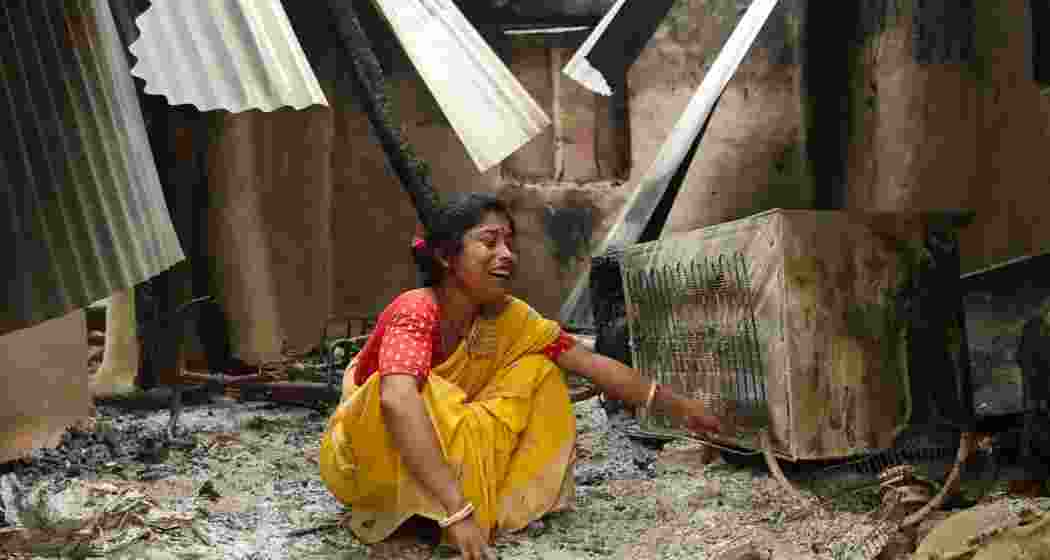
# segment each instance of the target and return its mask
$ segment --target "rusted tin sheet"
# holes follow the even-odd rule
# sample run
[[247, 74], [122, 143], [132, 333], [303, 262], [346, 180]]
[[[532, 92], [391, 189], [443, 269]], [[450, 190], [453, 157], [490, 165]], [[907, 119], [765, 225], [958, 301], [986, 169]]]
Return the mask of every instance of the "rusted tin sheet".
[[88, 386], [89, 373], [87, 368], [88, 350], [84, 311], [77, 311], [0, 337], [0, 463], [17, 459], [38, 448], [57, 446], [67, 428], [92, 415], [92, 401]]
[[[643, 372], [697, 397], [711, 400], [722, 414], [736, 411], [738, 432], [718, 439], [723, 443], [753, 449], [758, 447], [757, 431], [768, 427], [777, 453], [793, 460], [839, 458], [890, 447], [897, 434], [913, 419], [914, 386], [908, 372], [915, 353], [925, 350], [909, 347], [909, 339], [916, 339], [905, 314], [905, 295], [915, 284], [932, 218], [926, 215], [775, 210], [630, 248], [624, 252], [623, 271], [634, 364]], [[940, 349], [940, 354], [963, 355], [964, 337], [955, 336]], [[644, 429], [676, 430], [665, 418], [640, 418]], [[673, 340], [699, 336], [702, 343], [679, 356]], [[673, 342], [653, 350], [643, 340], [654, 333]], [[708, 265], [708, 274], [688, 274], [659, 272], [701, 270]], [[674, 277], [692, 278], [683, 283]]]

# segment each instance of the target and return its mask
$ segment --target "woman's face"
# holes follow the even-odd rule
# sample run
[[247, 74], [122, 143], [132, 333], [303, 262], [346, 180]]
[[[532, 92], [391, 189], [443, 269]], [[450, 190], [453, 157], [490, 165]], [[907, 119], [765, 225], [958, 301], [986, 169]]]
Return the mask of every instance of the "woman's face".
[[500, 212], [488, 212], [479, 224], [464, 234], [462, 252], [449, 261], [449, 273], [446, 279], [454, 282], [476, 302], [482, 304], [499, 302], [509, 294], [511, 282], [515, 274], [517, 257], [514, 251], [514, 233], [506, 216]]

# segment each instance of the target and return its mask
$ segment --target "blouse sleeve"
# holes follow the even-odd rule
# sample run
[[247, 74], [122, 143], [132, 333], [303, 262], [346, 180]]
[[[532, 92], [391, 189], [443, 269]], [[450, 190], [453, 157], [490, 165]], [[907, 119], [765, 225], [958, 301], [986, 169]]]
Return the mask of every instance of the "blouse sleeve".
[[551, 343], [542, 350], [543, 354], [547, 356], [550, 360], [555, 361], [565, 352], [572, 348], [577, 343], [576, 339], [561, 329], [558, 337]]
[[433, 347], [433, 334], [437, 321], [437, 313], [422, 302], [406, 302], [403, 306], [394, 311], [386, 328], [379, 351], [378, 368], [380, 375], [395, 374], [410, 374], [417, 377], [420, 384], [429, 376], [431, 366]]

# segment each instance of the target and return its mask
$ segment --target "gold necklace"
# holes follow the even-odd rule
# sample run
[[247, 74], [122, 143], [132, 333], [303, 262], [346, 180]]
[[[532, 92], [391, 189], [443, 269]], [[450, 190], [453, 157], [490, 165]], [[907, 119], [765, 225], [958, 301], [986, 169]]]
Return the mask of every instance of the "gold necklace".
[[[457, 343], [470, 337], [465, 328], [466, 322], [462, 322], [442, 321], [447, 327], [441, 327], [441, 352], [446, 356], [450, 355], [458, 345]], [[450, 337], [448, 332], [452, 332]], [[475, 322], [472, 319], [471, 324]]]

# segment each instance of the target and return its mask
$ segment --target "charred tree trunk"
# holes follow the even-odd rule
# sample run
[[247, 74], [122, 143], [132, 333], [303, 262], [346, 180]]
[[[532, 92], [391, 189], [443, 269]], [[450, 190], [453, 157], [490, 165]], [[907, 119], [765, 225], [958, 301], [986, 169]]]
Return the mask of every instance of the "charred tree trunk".
[[394, 106], [387, 94], [387, 85], [378, 59], [360, 21], [353, 1], [341, 0], [328, 0], [328, 6], [334, 18], [336, 28], [352, 61], [352, 83], [368, 117], [372, 129], [386, 155], [387, 160], [413, 204], [421, 223], [429, 230], [434, 213], [440, 202], [439, 196], [430, 181], [428, 165], [419, 158], [405, 140], [397, 120]]

